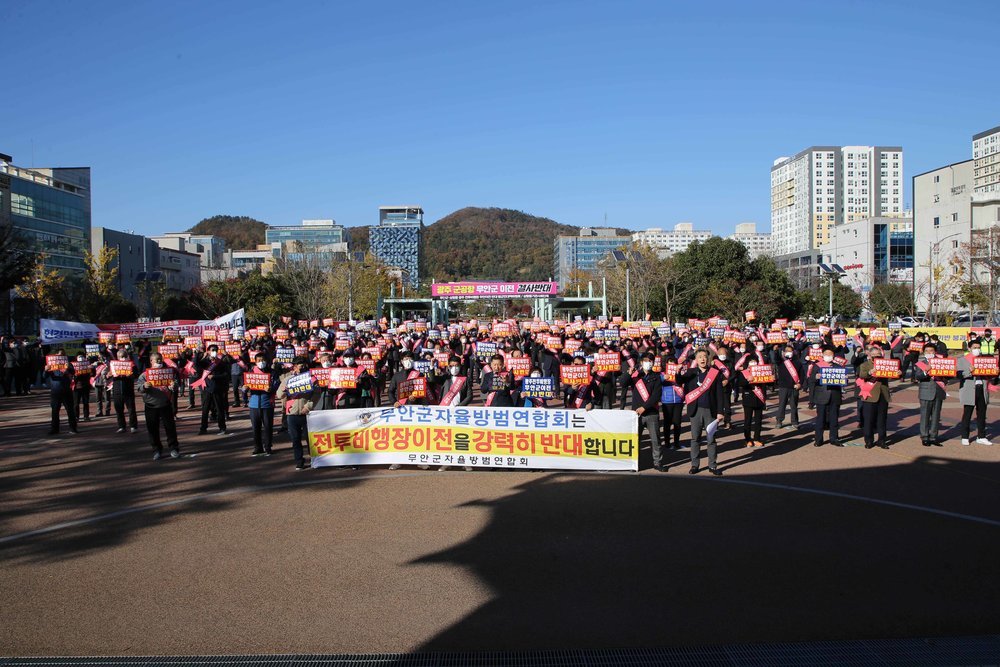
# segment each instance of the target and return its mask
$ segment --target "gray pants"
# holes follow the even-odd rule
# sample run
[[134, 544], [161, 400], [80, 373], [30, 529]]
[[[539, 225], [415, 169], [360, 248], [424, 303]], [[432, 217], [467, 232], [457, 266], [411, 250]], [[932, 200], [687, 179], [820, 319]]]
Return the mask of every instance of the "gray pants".
[[798, 403], [799, 403], [799, 390], [789, 387], [778, 387], [778, 407], [776, 419], [778, 425], [783, 425], [786, 411], [786, 408], [790, 408], [791, 418], [791, 423], [794, 427], [799, 425]]
[[644, 427], [649, 432], [652, 452], [653, 465], [656, 467], [662, 465], [662, 453], [659, 437], [660, 432], [659, 415], [659, 411], [641, 415], [639, 423], [639, 436], [641, 436]]
[[932, 440], [936, 440], [938, 437], [940, 421], [940, 414], [943, 400], [939, 399], [932, 400], [920, 400], [920, 436], [922, 441]]
[[[690, 419], [691, 429], [691, 459], [692, 467], [698, 468], [700, 464], [700, 442], [703, 432], [707, 434], [707, 426], [717, 417], [707, 408], [699, 407]], [[709, 436], [707, 442], [708, 464], [709, 468], [716, 468], [716, 445], [714, 436]]]

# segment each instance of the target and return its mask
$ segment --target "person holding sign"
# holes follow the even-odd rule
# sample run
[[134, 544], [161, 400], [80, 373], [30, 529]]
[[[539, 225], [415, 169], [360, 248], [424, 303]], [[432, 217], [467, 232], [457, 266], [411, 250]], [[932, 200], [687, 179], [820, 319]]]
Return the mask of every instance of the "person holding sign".
[[162, 422], [171, 458], [178, 459], [180, 456], [173, 405], [175, 389], [177, 385], [177, 375], [175, 369], [165, 366], [160, 353], [150, 353], [150, 367], [139, 376], [137, 386], [143, 399], [146, 427], [154, 453], [153, 460], [158, 462], [163, 456], [163, 448], [160, 436], [160, 423]]
[[632, 408], [639, 417], [638, 435], [640, 439], [644, 428], [648, 430], [651, 445], [653, 468], [660, 472], [665, 472], [662, 460], [662, 453], [660, 439], [659, 407], [662, 390], [662, 379], [659, 373], [653, 371], [654, 354], [646, 353], [641, 358], [640, 368], [635, 374], [623, 376], [624, 380], [632, 386]]
[[787, 408], [790, 412], [791, 425], [787, 427], [793, 430], [799, 429], [799, 414], [798, 410], [800, 390], [802, 389], [802, 372], [799, 360], [795, 352], [795, 347], [791, 344], [786, 344], [783, 350], [782, 357], [776, 365], [777, 374], [778, 408], [776, 419], [776, 426], [780, 429], [786, 429], [784, 421]]
[[257, 352], [254, 357], [254, 368], [244, 373], [244, 383], [248, 391], [248, 398], [247, 405], [253, 433], [254, 448], [252, 452], [253, 457], [270, 456], [273, 442], [274, 406], [273, 395], [279, 383], [277, 376], [271, 369], [266, 356], [263, 352]]
[[[987, 365], [982, 363], [981, 343], [979, 339], [971, 339], [968, 344], [969, 351], [966, 355], [958, 359], [957, 370], [959, 381], [959, 399], [963, 408], [961, 445], [967, 446], [970, 444], [971, 432], [970, 428], [973, 411], [975, 411], [977, 420], [977, 435], [976, 444], [987, 445], [992, 444], [986, 435], [986, 412], [989, 400], [989, 395], [998, 382], [995, 363], [985, 372]], [[993, 362], [996, 357], [985, 357]]]
[[135, 391], [135, 383], [136, 371], [135, 364], [126, 350], [119, 348], [116, 354], [117, 358], [109, 362], [109, 371], [111, 378], [111, 392], [118, 425], [117, 433], [126, 433], [126, 422], [125, 413], [128, 412], [128, 427], [132, 433], [136, 433], [138, 424], [136, 414]]
[[72, 364], [74, 371], [73, 393], [74, 413], [78, 423], [81, 418], [81, 412], [84, 422], [90, 422], [90, 399], [92, 386], [90, 382], [94, 368], [83, 354], [79, 354]]
[[766, 394], [768, 386], [773, 384], [775, 379], [773, 366], [764, 362], [761, 353], [751, 353], [746, 362], [746, 368], [735, 377], [736, 384], [742, 388], [742, 402], [744, 417], [743, 435], [747, 447], [764, 447], [761, 434], [763, 417], [763, 412], [766, 407]]
[[[584, 409], [589, 410], [593, 408], [593, 391], [595, 384], [591, 378], [585, 356], [581, 355], [575, 355], [570, 365], [571, 369], [564, 374], [569, 378], [570, 373], [578, 373], [572, 380], [572, 383], [568, 382], [563, 385], [564, 406], [568, 409]], [[560, 376], [564, 375], [561, 367]], [[572, 368], [581, 369], [573, 372]]]
[[491, 358], [489, 367], [483, 371], [481, 388], [481, 392], [484, 397], [485, 406], [504, 407], [515, 407], [512, 395], [514, 384], [512, 375], [504, 370], [505, 363], [502, 355], [496, 354]]
[[[663, 372], [661, 376], [661, 404], [663, 428], [663, 440], [664, 446], [671, 442], [671, 431], [672, 439], [671, 449], [678, 452], [681, 448], [680, 442], [684, 400], [683, 387], [676, 383], [676, 376], [680, 369], [676, 359], [673, 353], [667, 353], [663, 359]], [[729, 394], [727, 389], [723, 394]]]
[[723, 401], [721, 393], [727, 389], [722, 386], [721, 373], [718, 369], [709, 367], [709, 351], [701, 347], [695, 354], [695, 366], [677, 377], [678, 384], [683, 384], [685, 401], [691, 426], [691, 468], [688, 474], [697, 474], [700, 470], [700, 440], [703, 433], [706, 435], [709, 472], [720, 477], [722, 473], [716, 466], [716, 452], [715, 431], [717, 424], [712, 428], [712, 421], [721, 423], [724, 417], [721, 411]]
[[822, 347], [822, 358], [811, 366], [808, 379], [811, 387], [817, 413], [814, 434], [814, 447], [821, 447], [824, 443], [824, 429], [828, 430], [830, 444], [836, 447], [842, 447], [839, 438], [839, 422], [843, 388], [847, 381], [847, 371], [845, 367], [839, 366], [834, 363], [836, 348], [828, 343]]
[[[872, 344], [868, 347], [867, 360], [859, 366], [857, 383], [862, 403], [863, 429], [865, 448], [870, 449], [876, 445], [875, 438], [876, 430], [878, 435], [878, 446], [883, 449], [888, 449], [886, 432], [888, 408], [890, 400], [890, 392], [888, 381], [892, 374], [889, 370], [882, 370], [889, 365], [882, 364], [884, 352], [882, 347], [876, 344]], [[898, 369], [899, 360], [890, 360], [895, 362]], [[898, 370], [895, 375], [898, 379]]]
[[939, 359], [936, 347], [933, 343], [927, 342], [922, 344], [922, 355], [914, 363], [914, 372], [916, 380], [919, 384], [918, 391], [918, 397], [920, 405], [920, 438], [923, 446], [941, 446], [939, 438], [940, 414], [944, 399], [947, 395], [945, 385], [948, 377], [936, 374], [932, 368]]
[[50, 389], [51, 424], [49, 435], [57, 435], [59, 431], [59, 417], [60, 407], [64, 407], [66, 411], [70, 433], [77, 434], [76, 412], [73, 406], [73, 396], [74, 370], [63, 350], [58, 350], [55, 355], [46, 356], [45, 377], [48, 381]]
[[463, 365], [460, 357], [452, 355], [448, 361], [447, 374], [443, 375], [438, 374], [433, 377], [432, 381], [439, 385], [438, 393], [441, 397], [439, 401], [440, 406], [449, 407], [468, 406], [472, 400], [472, 384], [462, 370]]
[[227, 355], [220, 355], [218, 345], [213, 344], [208, 347], [208, 354], [196, 362], [195, 366], [202, 374], [200, 378], [190, 386], [203, 386], [201, 425], [199, 431], [199, 436], [207, 433], [210, 412], [214, 411], [217, 422], [218, 432], [221, 436], [227, 434], [227, 427], [226, 420], [228, 405], [229, 384], [231, 380], [231, 371], [230, 366], [233, 360]]
[[291, 440], [296, 471], [307, 469], [304, 457], [303, 439], [308, 440], [307, 417], [321, 398], [322, 389], [313, 383], [306, 358], [297, 356], [293, 361], [291, 371], [282, 376], [276, 394], [277, 401], [282, 405], [286, 418], [287, 431]]

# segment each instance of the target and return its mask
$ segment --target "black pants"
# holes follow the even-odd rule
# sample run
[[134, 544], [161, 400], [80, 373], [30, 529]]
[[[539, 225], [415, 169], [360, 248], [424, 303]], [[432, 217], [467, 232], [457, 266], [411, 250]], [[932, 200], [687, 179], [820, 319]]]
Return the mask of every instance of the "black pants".
[[74, 389], [73, 393], [74, 397], [74, 414], [79, 421], [81, 414], [81, 407], [83, 419], [89, 419], [90, 413], [90, 399], [91, 389], [88, 382], [87, 387]]
[[170, 450], [179, 450], [176, 429], [176, 425], [173, 406], [153, 407], [145, 404], [144, 411], [146, 426], [149, 436], [151, 445], [155, 452], [162, 452], [162, 445], [160, 435], [160, 425], [162, 421], [166, 435], [167, 445]]
[[96, 385], [96, 397], [98, 409], [98, 413], [102, 414], [106, 413], [110, 415], [112, 402], [111, 395], [111, 391], [109, 387], [102, 385]]
[[822, 444], [824, 443], [823, 435], [825, 427], [829, 432], [830, 443], [835, 443], [839, 442], [839, 422], [840, 400], [835, 402], [831, 400], [831, 402], [826, 404], [816, 404], [817, 413], [815, 425], [815, 444]]
[[[684, 404], [681, 401], [676, 403], [662, 403], [663, 442], [664, 446], [671, 445], [676, 449], [680, 449], [680, 439]], [[673, 436], [673, 441], [671, 444], [671, 432]]]
[[209, 417], [209, 413], [214, 409], [216, 416], [219, 430], [225, 430], [228, 404], [227, 399], [228, 387], [224, 387], [209, 391], [204, 391], [202, 396], [203, 402], [202, 407], [201, 430], [207, 430]]
[[69, 428], [71, 432], [77, 431], [77, 423], [75, 411], [73, 403], [73, 394], [69, 391], [64, 392], [50, 392], [51, 420], [51, 430], [54, 434], [59, 432], [59, 417], [60, 407], [64, 407], [67, 414]]
[[274, 408], [250, 408], [249, 413], [251, 424], [253, 429], [254, 447], [254, 453], [266, 452], [270, 452], [272, 448], [273, 432]]
[[233, 407], [240, 407], [241, 402], [240, 399], [239, 381], [234, 381], [232, 386], [233, 402]]
[[876, 402], [863, 402], [862, 411], [864, 422], [864, 441], [866, 445], [874, 444], [876, 430], [878, 435], [878, 445], [887, 445], [886, 436], [888, 402], [885, 398], [881, 398]]
[[27, 395], [29, 390], [29, 368], [26, 366], [18, 366], [15, 369], [14, 379], [17, 395]]
[[761, 441], [761, 436], [763, 413], [763, 406], [751, 404], [744, 402], [743, 408], [744, 416], [744, 427], [743, 431], [745, 440]]
[[963, 405], [962, 428], [963, 439], [969, 440], [970, 436], [970, 427], [973, 410], [976, 412], [978, 438], [986, 438], [986, 410], [987, 406], [984, 391], [984, 385], [975, 385], [975, 405]]
[[304, 463], [304, 456], [303, 439], [308, 441], [307, 418], [305, 415], [295, 415], [287, 414], [286, 419], [288, 430], [292, 445], [293, 454], [296, 464]]
[[776, 419], [778, 425], [783, 425], [786, 412], [786, 410], [790, 410], [791, 418], [791, 424], [796, 427], [799, 426], [799, 415], [798, 411], [799, 397], [799, 390], [789, 387], [778, 387], [778, 409]]
[[119, 429], [126, 429], [125, 412], [127, 408], [129, 418], [128, 428], [137, 428], [137, 420], [135, 398], [134, 394], [130, 393], [126, 395], [114, 395], [113, 401]]

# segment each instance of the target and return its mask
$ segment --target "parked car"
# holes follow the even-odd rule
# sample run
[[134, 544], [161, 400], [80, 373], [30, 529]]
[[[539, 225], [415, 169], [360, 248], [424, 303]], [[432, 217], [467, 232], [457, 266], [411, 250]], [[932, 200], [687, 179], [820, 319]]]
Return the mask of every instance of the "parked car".
[[895, 321], [908, 328], [929, 327], [931, 324], [926, 318], [920, 317], [902, 316], [904, 317], [897, 317]]

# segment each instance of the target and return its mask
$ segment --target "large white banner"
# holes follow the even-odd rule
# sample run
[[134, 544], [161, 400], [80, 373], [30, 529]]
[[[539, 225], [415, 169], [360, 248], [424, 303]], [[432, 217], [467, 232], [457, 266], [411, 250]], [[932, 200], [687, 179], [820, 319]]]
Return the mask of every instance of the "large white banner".
[[234, 329], [245, 330], [245, 312], [242, 308], [212, 320], [176, 320], [161, 322], [105, 324], [97, 324], [47, 319], [40, 319], [40, 342], [47, 344], [85, 339], [96, 339], [100, 332], [126, 333], [135, 338], [157, 337], [166, 329], [175, 329], [188, 331], [191, 336], [201, 335], [206, 328]]
[[470, 466], [474, 468], [492, 468], [638, 471], [638, 417], [634, 412], [619, 410], [576, 410], [531, 408], [404, 406], [398, 407], [313, 411], [307, 417], [312, 466], [375, 465], [401, 464]]

